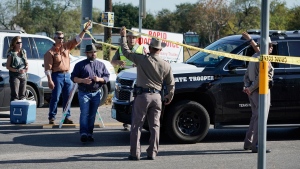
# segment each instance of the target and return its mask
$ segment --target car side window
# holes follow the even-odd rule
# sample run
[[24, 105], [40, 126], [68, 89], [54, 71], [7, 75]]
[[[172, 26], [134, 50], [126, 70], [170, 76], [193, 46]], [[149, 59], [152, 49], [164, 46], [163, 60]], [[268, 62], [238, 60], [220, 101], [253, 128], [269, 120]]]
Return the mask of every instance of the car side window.
[[27, 37], [21, 37], [22, 41], [22, 48], [26, 50], [28, 60], [29, 59], [36, 59], [36, 58], [32, 53], [31, 46], [29, 40], [29, 38]]
[[[300, 47], [299, 49], [300, 45], [300, 41], [290, 41], [288, 42], [289, 56], [293, 56], [300, 57]], [[288, 67], [286, 68], [297, 68], [295, 67], [299, 68], [300, 66], [300, 65], [299, 65], [289, 64], [291, 65], [287, 65]]]
[[37, 50], [39, 55], [39, 59], [43, 59], [46, 52], [53, 46], [53, 42], [52, 41], [48, 39], [38, 38], [34, 38], [35, 44], [36, 42]]
[[6, 37], [5, 36], [4, 41], [3, 45], [4, 43], [2, 58], [5, 59], [7, 58], [7, 52], [9, 47], [9, 43], [12, 37]]

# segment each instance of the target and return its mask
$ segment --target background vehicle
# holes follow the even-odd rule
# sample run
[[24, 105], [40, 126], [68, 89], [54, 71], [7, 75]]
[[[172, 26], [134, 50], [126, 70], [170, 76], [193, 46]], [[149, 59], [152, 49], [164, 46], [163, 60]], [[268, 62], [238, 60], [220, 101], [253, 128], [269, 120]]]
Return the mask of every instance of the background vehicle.
[[[175, 80], [175, 94], [174, 99], [170, 105], [165, 107], [163, 115], [162, 128], [170, 137], [173, 140], [180, 143], [194, 143], [202, 140], [207, 134], [210, 124], [214, 125], [214, 128], [220, 128], [231, 125], [248, 125], [251, 117], [251, 110], [249, 101], [247, 95], [242, 92], [243, 84], [243, 77], [247, 68], [248, 62], [227, 58], [223, 56], [218, 56], [202, 52], [198, 52], [184, 63], [175, 63], [171, 64]], [[300, 65], [272, 63], [275, 69], [274, 81], [275, 85], [271, 90], [271, 106], [268, 120], [268, 124], [300, 124]], [[124, 123], [130, 123], [132, 102], [132, 89], [136, 79], [136, 68], [121, 71], [117, 78], [115, 93], [113, 99], [112, 112], [112, 118]], [[221, 39], [213, 43], [204, 49], [249, 56], [253, 55], [254, 51], [249, 42], [243, 39], [241, 35], [233, 35]], [[273, 55], [291, 56], [300, 57], [300, 36], [289, 36], [289, 34], [282, 34], [271, 32], [270, 38], [278, 43], [273, 48]], [[261, 37], [254, 34], [250, 36], [256, 41]]]
[[[51, 91], [48, 86], [47, 76], [46, 78], [43, 65], [44, 61], [44, 54], [54, 45], [54, 40], [48, 37], [37, 35], [23, 33], [16, 31], [12, 31], [0, 30], [0, 56], [1, 54], [0, 61], [1, 64], [0, 69], [2, 71], [7, 71], [4, 63], [6, 62], [7, 58], [6, 53], [10, 43], [11, 39], [16, 36], [20, 36], [22, 39], [22, 46], [27, 52], [29, 67], [28, 72], [35, 75], [39, 76], [41, 79], [45, 94], [45, 100], [49, 102], [51, 97]], [[116, 76], [114, 68], [109, 61], [98, 59], [99, 61], [103, 62], [106, 66], [110, 74], [110, 78], [106, 85], [101, 88], [103, 94], [101, 98], [101, 104], [103, 104], [107, 98], [108, 94], [113, 91], [115, 83]], [[82, 60], [86, 59], [86, 56], [77, 56], [75, 57], [71, 55], [70, 58], [71, 63], [70, 68], [70, 72], [72, 72], [75, 64]]]
[[[36, 101], [36, 105], [39, 107], [42, 107], [44, 103], [44, 93], [43, 88], [41, 85], [41, 78], [37, 76], [32, 74], [28, 74], [28, 79], [26, 89], [27, 89], [26, 94], [26, 99], [29, 100]], [[9, 72], [7, 71], [0, 71], [0, 111], [9, 111], [10, 107], [10, 95], [11, 89], [10, 91], [9, 76]]]

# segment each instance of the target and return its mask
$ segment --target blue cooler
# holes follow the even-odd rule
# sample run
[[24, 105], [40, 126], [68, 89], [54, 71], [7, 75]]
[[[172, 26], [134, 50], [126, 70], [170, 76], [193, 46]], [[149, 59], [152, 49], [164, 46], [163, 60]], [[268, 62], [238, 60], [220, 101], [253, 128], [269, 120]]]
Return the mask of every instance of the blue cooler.
[[10, 106], [10, 122], [13, 124], [27, 124], [35, 122], [36, 118], [36, 103], [35, 101], [23, 100], [18, 100], [16, 101], [11, 101]]

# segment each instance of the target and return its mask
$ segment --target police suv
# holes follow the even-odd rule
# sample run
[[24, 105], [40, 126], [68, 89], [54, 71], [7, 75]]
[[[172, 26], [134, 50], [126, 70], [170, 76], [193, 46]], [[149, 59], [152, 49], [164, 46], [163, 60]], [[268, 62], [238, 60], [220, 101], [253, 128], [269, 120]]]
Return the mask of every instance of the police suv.
[[[198, 52], [184, 63], [175, 63], [171, 64], [175, 80], [175, 92], [174, 99], [171, 104], [165, 107], [162, 113], [161, 124], [162, 130], [174, 141], [180, 143], [195, 143], [201, 141], [206, 135], [209, 129], [210, 124], [214, 125], [214, 128], [223, 128], [230, 125], [248, 125], [251, 117], [251, 110], [249, 101], [247, 95], [242, 91], [243, 87], [243, 77], [247, 68], [248, 62], [214, 55], [202, 52]], [[275, 69], [273, 78], [274, 84], [271, 90], [271, 105], [268, 120], [268, 124], [300, 124], [300, 65], [276, 63], [272, 63]], [[111, 113], [112, 118], [124, 123], [130, 124], [132, 104], [133, 100], [132, 91], [136, 78], [136, 69], [134, 68], [120, 72], [117, 78]], [[293, 56], [300, 57], [300, 33], [297, 31], [288, 31], [285, 33], [276, 30], [270, 32], [270, 38], [278, 43], [274, 45], [272, 55]], [[240, 35], [233, 35], [222, 38], [208, 46], [204, 49], [249, 56], [253, 56], [254, 51], [249, 42]], [[260, 38], [259, 31], [252, 31], [248, 33], [251, 34], [252, 39], [256, 41]], [[143, 126], [147, 130], [147, 123]]]
[[[41, 86], [43, 86], [45, 100], [49, 102], [51, 97], [52, 90], [48, 86], [48, 81], [44, 71], [43, 62], [44, 64], [44, 55], [53, 45], [55, 43], [54, 40], [48, 37], [39, 35], [29, 34], [21, 31], [11, 30], [0, 30], [0, 56], [1, 54], [0, 60], [1, 64], [0, 65], [0, 71], [8, 71], [5, 64], [7, 60], [7, 56], [6, 54], [10, 43], [12, 38], [16, 36], [20, 36], [22, 40], [22, 48], [26, 50], [29, 67], [28, 72], [29, 73], [39, 76], [41, 79]], [[113, 92], [116, 79], [116, 74], [114, 68], [109, 61], [104, 60], [100, 59], [96, 59], [104, 63], [110, 74], [110, 78], [106, 85], [103, 85], [101, 89], [102, 93], [100, 104], [103, 104], [106, 100], [109, 93]], [[72, 72], [75, 64], [82, 60], [86, 59], [86, 56], [77, 56], [75, 57], [70, 54], [70, 72]], [[37, 95], [38, 91], [36, 90], [32, 90], [32, 87], [27, 87], [36, 99], [34, 100], [40, 100]]]

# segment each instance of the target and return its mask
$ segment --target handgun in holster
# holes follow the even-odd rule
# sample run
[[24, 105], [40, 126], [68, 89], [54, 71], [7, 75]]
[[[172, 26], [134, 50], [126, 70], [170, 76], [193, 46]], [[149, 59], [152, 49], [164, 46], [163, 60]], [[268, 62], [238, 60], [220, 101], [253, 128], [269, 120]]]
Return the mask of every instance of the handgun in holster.
[[137, 87], [139, 86], [134, 85], [133, 92], [133, 97], [137, 97], [135, 96], [142, 94], [143, 92], [142, 87]]

